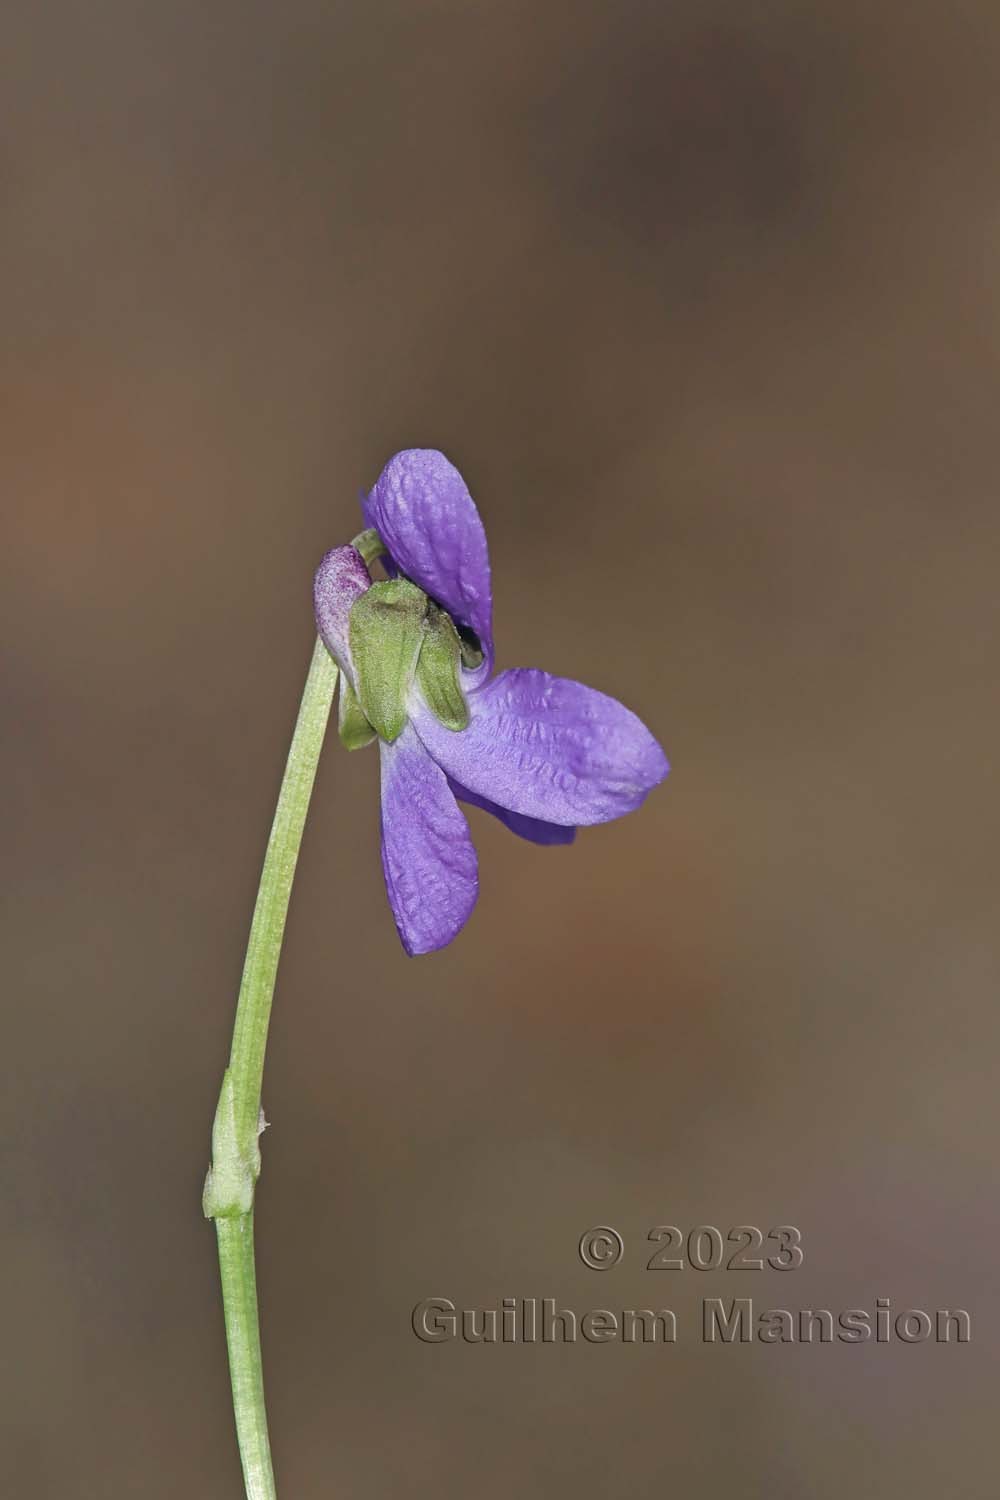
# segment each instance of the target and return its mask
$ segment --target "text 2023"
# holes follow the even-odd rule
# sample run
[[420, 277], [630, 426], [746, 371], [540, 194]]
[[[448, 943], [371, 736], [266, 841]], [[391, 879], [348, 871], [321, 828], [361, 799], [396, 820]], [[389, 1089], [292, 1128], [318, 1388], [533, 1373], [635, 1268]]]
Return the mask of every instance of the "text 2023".
[[674, 1225], [660, 1225], [650, 1230], [647, 1239], [661, 1245], [647, 1263], [648, 1270], [684, 1269], [686, 1265], [701, 1271], [724, 1269], [735, 1270], [763, 1270], [765, 1266], [775, 1270], [792, 1270], [803, 1264], [802, 1234], [794, 1225], [778, 1225], [765, 1232], [752, 1225], [737, 1225], [724, 1234], [713, 1225], [698, 1225], [685, 1234]]

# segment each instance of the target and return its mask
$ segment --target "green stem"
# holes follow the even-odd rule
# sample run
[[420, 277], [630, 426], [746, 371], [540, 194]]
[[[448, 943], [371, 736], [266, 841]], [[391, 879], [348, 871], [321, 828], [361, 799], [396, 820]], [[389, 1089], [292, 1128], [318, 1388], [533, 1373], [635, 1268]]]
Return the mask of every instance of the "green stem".
[[248, 1500], [276, 1500], [266, 1422], [253, 1247], [253, 1198], [260, 1165], [258, 1138], [263, 1126], [260, 1099], [267, 1031], [291, 888], [318, 760], [324, 738], [337, 678], [337, 668], [320, 640], [316, 641], [265, 856], [240, 989], [229, 1065], [224, 1074], [213, 1128], [212, 1157], [203, 1200], [204, 1213], [216, 1221], [224, 1310], [236, 1426]]
[[269, 1444], [264, 1396], [255, 1273], [253, 1234], [253, 1212], [246, 1215], [215, 1218], [234, 1409], [247, 1500], [274, 1500], [276, 1493]]

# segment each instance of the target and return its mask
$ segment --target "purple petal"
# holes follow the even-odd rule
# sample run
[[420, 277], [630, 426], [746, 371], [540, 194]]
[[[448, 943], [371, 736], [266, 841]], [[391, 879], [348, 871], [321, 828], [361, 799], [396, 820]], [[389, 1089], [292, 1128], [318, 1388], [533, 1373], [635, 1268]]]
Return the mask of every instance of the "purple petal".
[[414, 448], [397, 454], [388, 462], [363, 508], [367, 524], [376, 528], [398, 568], [446, 609], [457, 623], [472, 629], [479, 638], [491, 671], [493, 659], [492, 612], [490, 569], [485, 532], [476, 507], [460, 474], [441, 452]]
[[387, 893], [404, 950], [412, 956], [442, 948], [454, 938], [472, 912], [478, 893], [477, 859], [468, 825], [442, 772], [429, 756], [409, 724], [392, 745], [380, 741], [382, 861]]
[[356, 688], [349, 644], [349, 615], [354, 602], [371, 587], [371, 578], [360, 554], [352, 546], [342, 546], [333, 549], [324, 556], [314, 577], [314, 605], [317, 629], [328, 650]]
[[451, 779], [474, 793], [524, 816], [554, 823], [583, 826], [613, 819], [639, 807], [649, 790], [664, 778], [669, 768], [662, 749], [639, 719], [616, 700], [578, 683], [531, 669], [517, 669], [502, 673], [468, 696], [470, 723], [466, 730], [455, 732], [442, 727], [415, 693], [411, 707], [412, 722], [425, 746]]
[[502, 807], [454, 781], [448, 780], [453, 792], [460, 801], [479, 808], [493, 815], [512, 832], [525, 839], [541, 845], [564, 845], [574, 842], [576, 827], [557, 824], [526, 816]]

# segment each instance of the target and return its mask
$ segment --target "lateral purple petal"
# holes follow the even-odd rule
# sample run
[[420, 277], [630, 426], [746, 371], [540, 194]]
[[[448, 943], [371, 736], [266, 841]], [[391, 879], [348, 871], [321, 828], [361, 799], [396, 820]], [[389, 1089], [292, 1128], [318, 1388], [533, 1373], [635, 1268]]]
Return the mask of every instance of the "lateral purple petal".
[[411, 708], [412, 723], [433, 758], [452, 780], [470, 791], [518, 814], [552, 823], [583, 826], [611, 820], [639, 807], [650, 789], [664, 779], [669, 767], [661, 747], [638, 717], [614, 699], [581, 684], [532, 669], [518, 669], [503, 672], [469, 695], [470, 724], [460, 733], [443, 728], [416, 693]]
[[382, 865], [387, 893], [403, 947], [410, 956], [430, 953], [452, 941], [471, 913], [478, 895], [478, 862], [467, 823], [442, 772], [427, 753], [409, 724], [393, 744], [380, 741]]
[[413, 449], [398, 453], [387, 463], [363, 508], [367, 524], [376, 527], [396, 566], [451, 614], [456, 623], [469, 627], [478, 635], [491, 670], [493, 655], [491, 579], [486, 534], [477, 509], [459, 471], [437, 450]]
[[576, 828], [525, 816], [500, 806], [450, 779], [449, 783], [455, 795], [460, 801], [479, 808], [493, 815], [511, 831], [520, 837], [540, 845], [564, 845], [572, 843], [575, 838]]
[[360, 554], [352, 546], [342, 546], [333, 549], [324, 556], [314, 577], [314, 608], [318, 633], [329, 651], [356, 687], [349, 643], [349, 615], [354, 602], [371, 587], [371, 578]]

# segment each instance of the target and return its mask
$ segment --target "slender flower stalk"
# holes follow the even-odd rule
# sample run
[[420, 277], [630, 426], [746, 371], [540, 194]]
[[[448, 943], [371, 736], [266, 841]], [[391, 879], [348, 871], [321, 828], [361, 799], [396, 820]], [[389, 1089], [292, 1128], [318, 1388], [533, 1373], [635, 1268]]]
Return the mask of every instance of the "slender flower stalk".
[[212, 1157], [203, 1199], [204, 1213], [216, 1223], [235, 1419], [248, 1500], [275, 1500], [276, 1493], [267, 1432], [255, 1275], [253, 1232], [253, 1198], [260, 1165], [258, 1138], [264, 1126], [261, 1104], [262, 1074], [272, 1000], [295, 866], [339, 670], [321, 641], [317, 640], [302, 698], [263, 865], [238, 1000], [229, 1065], [224, 1074], [213, 1128]]

